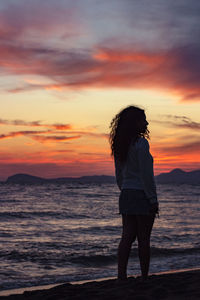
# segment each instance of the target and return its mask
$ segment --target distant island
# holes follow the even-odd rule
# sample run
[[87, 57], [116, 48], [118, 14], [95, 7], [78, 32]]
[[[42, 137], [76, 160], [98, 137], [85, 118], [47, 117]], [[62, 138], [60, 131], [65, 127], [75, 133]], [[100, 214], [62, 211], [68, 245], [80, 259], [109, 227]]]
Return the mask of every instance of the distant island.
[[115, 178], [114, 176], [100, 175], [89, 176], [75, 177], [66, 177], [47, 179], [43, 178], [26, 174], [15, 174], [15, 175], [8, 177], [8, 178], [5, 182], [5, 183], [24, 184], [37, 184], [54, 183], [58, 183], [62, 184], [67, 183], [105, 183], [105, 182], [109, 183], [113, 183], [115, 182]]
[[[76, 178], [72, 177], [67, 177], [48, 179], [43, 178], [26, 174], [14, 174], [16, 175], [9, 176], [6, 181], [1, 183], [10, 184], [38, 184], [55, 183], [59, 184], [72, 183], [83, 183], [81, 184], [90, 183], [115, 183], [115, 176], [100, 175], [88, 176], [84, 176]], [[200, 170], [196, 170], [189, 172], [184, 171], [181, 169], [175, 169], [167, 173], [162, 173], [154, 177], [157, 183], [166, 184], [200, 184]]]
[[200, 170], [196, 170], [188, 172], [181, 170], [183, 169], [176, 168], [178, 169], [173, 169], [173, 170], [167, 173], [162, 173], [156, 176], [155, 178], [157, 183], [170, 184], [200, 184]]

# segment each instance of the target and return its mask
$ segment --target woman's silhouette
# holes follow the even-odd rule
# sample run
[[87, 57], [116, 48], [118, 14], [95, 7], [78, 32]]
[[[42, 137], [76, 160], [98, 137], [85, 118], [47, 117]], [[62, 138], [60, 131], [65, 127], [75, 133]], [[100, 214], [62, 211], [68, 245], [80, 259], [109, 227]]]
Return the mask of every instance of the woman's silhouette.
[[158, 213], [158, 205], [155, 182], [153, 172], [153, 159], [149, 151], [149, 144], [147, 140], [149, 137], [149, 132], [147, 128], [148, 123], [143, 109], [133, 106], [129, 106], [118, 113], [113, 119], [110, 126], [111, 130], [110, 135], [110, 140], [112, 155], [114, 156], [116, 180], [118, 186], [121, 191], [119, 199], [119, 213], [122, 214], [122, 222], [123, 226], [122, 237], [118, 249], [118, 280], [127, 280], [127, 264], [132, 244], [137, 238], [138, 242], [139, 257], [141, 269], [142, 279], [145, 280], [148, 276], [150, 257], [150, 237], [156, 213]]

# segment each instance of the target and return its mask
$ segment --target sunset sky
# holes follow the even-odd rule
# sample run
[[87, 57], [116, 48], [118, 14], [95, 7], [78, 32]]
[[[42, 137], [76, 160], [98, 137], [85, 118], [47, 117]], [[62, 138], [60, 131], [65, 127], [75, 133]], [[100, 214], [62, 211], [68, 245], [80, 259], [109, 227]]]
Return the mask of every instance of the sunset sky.
[[188, 171], [200, 168], [200, 38], [200, 1], [192, 0], [76, 0], [72, 1], [62, 0], [0, 0], [0, 7], [0, 106], [0, 181], [16, 173], [26, 173], [47, 178], [69, 176], [74, 177], [97, 174], [114, 175], [114, 170], [108, 140], [110, 121], [119, 110], [129, 105], [138, 105], [145, 109], [151, 135], [150, 145], [156, 174], [178, 168]]

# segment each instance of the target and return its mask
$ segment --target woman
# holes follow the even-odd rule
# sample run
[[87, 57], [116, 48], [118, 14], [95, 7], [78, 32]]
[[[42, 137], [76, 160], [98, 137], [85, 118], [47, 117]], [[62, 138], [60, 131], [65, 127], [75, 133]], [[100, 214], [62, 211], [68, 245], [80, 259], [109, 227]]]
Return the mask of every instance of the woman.
[[121, 191], [119, 199], [119, 213], [122, 214], [122, 222], [123, 226], [122, 237], [118, 249], [118, 280], [127, 280], [127, 264], [132, 244], [137, 238], [138, 242], [138, 250], [142, 277], [143, 281], [147, 279], [148, 275], [150, 259], [150, 237], [156, 213], [158, 213], [158, 205], [155, 182], [153, 172], [153, 159], [149, 151], [149, 144], [147, 140], [149, 137], [149, 132], [147, 128], [148, 123], [143, 109], [133, 106], [129, 106], [118, 113], [113, 119], [110, 126], [111, 130], [110, 135], [110, 140], [112, 155], [114, 156], [116, 180], [118, 186]]

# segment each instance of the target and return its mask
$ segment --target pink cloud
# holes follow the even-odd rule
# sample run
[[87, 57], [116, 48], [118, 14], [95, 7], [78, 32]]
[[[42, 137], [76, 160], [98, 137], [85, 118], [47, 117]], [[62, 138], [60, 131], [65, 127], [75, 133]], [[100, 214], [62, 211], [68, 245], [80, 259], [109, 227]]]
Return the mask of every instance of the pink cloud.
[[198, 76], [200, 60], [199, 49], [194, 47], [193, 49], [189, 48], [172, 49], [168, 52], [160, 51], [151, 51], [143, 50], [139, 52], [132, 49], [127, 50], [121, 49], [104, 49], [100, 48], [96, 53], [88, 50], [88, 52], [74, 51], [61, 51], [45, 48], [26, 47], [16, 44], [11, 45], [3, 45], [0, 50], [1, 59], [0, 66], [7, 72], [14, 74], [31, 74], [44, 76], [55, 82], [54, 84], [33, 84], [27, 83], [20, 88], [9, 90], [13, 92], [39, 88], [63, 90], [61, 89], [108, 88], [117, 87], [121, 88], [154, 89], [166, 90], [180, 96], [181, 101], [200, 101], [200, 89], [198, 80]]
[[76, 35], [81, 31], [81, 27], [77, 21], [78, 19], [78, 12], [73, 4], [73, 3], [66, 5], [60, 1], [54, 1], [42, 2], [37, 0], [26, 2], [28, 1], [23, 0], [16, 3], [9, 3], [0, 10], [0, 38], [9, 40], [24, 39], [30, 40], [36, 38], [57, 36], [68, 38], [71, 36]]

